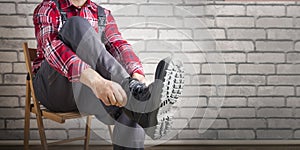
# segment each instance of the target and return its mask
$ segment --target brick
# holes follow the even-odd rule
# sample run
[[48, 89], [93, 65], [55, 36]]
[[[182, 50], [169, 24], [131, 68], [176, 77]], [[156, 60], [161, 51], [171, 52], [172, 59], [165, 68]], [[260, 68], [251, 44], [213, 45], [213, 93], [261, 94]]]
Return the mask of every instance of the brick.
[[267, 120], [268, 122], [268, 127], [271, 128], [291, 128], [295, 129], [293, 128], [298, 128], [300, 124], [300, 120], [296, 119], [269, 119]]
[[172, 53], [174, 51], [180, 50], [181, 48], [181, 43], [176, 41], [166, 41], [154, 40], [150, 40], [146, 42], [146, 50], [149, 51], [153, 52], [154, 51], [168, 52]]
[[216, 26], [219, 27], [254, 27], [254, 18], [252, 17], [216, 17]]
[[18, 97], [0, 97], [0, 106], [3, 107], [15, 107], [19, 106], [19, 101]]
[[258, 130], [256, 131], [257, 137], [257, 139], [269, 139], [267, 140], [272, 139], [288, 139], [292, 138], [292, 130], [284, 130], [280, 129], [282, 130]]
[[0, 86], [0, 95], [3, 96], [16, 95], [20, 96], [21, 95], [25, 95], [25, 86]]
[[239, 64], [238, 66], [238, 70], [239, 74], [271, 74], [275, 73], [275, 66], [270, 64]]
[[143, 64], [148, 63], [153, 63], [157, 64], [159, 60], [163, 59], [172, 55], [170, 53], [166, 53], [156, 52], [155, 53], [151, 52], [142, 52], [138, 54], [138, 57], [141, 58], [139, 59], [143, 61]]
[[268, 79], [268, 85], [300, 85], [300, 76], [294, 76], [288, 75], [290, 76], [269, 76]]
[[117, 17], [118, 16], [136, 15], [138, 14], [138, 6], [136, 5], [127, 5], [111, 4], [101, 4], [101, 6], [109, 10], [111, 10], [112, 14]]
[[15, 52], [0, 52], [0, 61], [3, 62], [12, 62], [17, 61], [17, 53]]
[[[168, 4], [181, 4], [182, 2], [182, 0], [164, 0], [163, 2], [160, 0], [149, 0], [149, 3], [155, 3]], [[147, 0], [143, 0], [146, 2], [147, 2]]]
[[253, 139], [255, 138], [255, 134], [253, 130], [218, 130], [218, 136], [219, 138], [217, 139]]
[[240, 85], [261, 85], [266, 83], [265, 78], [264, 76], [260, 76], [248, 75], [233, 75], [229, 76], [229, 84]]
[[241, 129], [251, 128], [255, 129], [260, 128], [265, 128], [267, 127], [266, 122], [264, 119], [230, 119], [229, 122], [229, 126], [230, 128]]
[[0, 130], [0, 139], [3, 140], [20, 140], [24, 138], [24, 134], [23, 130]]
[[0, 118], [7, 118], [5, 119], [10, 118], [24, 118], [24, 109], [18, 108], [1, 108], [0, 110], [0, 114], [1, 114]]
[[213, 130], [207, 130], [202, 133], [203, 132], [199, 133], [198, 130], [183, 130], [179, 133], [178, 137], [181, 139], [217, 139], [217, 131]]
[[300, 130], [296, 130], [294, 133], [294, 138], [295, 138], [299, 139], [300, 137]]
[[293, 18], [258, 18], [256, 22], [256, 26], [259, 27], [267, 28], [270, 27], [293, 27]]
[[[129, 0], [125, 2], [122, 0], [111, 0], [108, 2], [113, 3], [127, 3], [125, 4], [131, 3], [135, 3], [133, 4], [140, 3], [144, 3], [148, 1], [146, 0]], [[102, 1], [104, 0], [100, 0]]]
[[259, 51], [292, 51], [293, 49], [293, 42], [291, 41], [257, 41], [256, 44], [256, 50]]
[[193, 74], [191, 75], [195, 74], [199, 74], [200, 72], [200, 64], [183, 64], [185, 73], [188, 74]]
[[183, 100], [178, 103], [179, 106], [184, 107], [196, 107], [207, 106], [207, 99], [204, 97], [191, 97], [185, 98], [187, 97], [182, 97]]
[[285, 14], [285, 6], [266, 6], [268, 5], [264, 6], [253, 6], [249, 5], [251, 6], [247, 6], [247, 15], [254, 16], [284, 16]]
[[259, 87], [258, 88], [258, 95], [261, 96], [291, 96], [295, 95], [294, 90], [295, 89], [291, 86], [261, 86]]
[[288, 97], [287, 100], [287, 106], [294, 107], [300, 107], [300, 98], [298, 97]]
[[218, 116], [219, 112], [217, 108], [180, 108], [179, 112], [178, 117], [187, 118], [197, 117], [210, 118], [216, 118]]
[[299, 95], [300, 97], [300, 87], [297, 87], [296, 92], [298, 97]]
[[300, 53], [288, 53], [287, 56], [287, 62], [298, 63], [300, 62]]
[[194, 35], [194, 39], [198, 40], [211, 39], [211, 40], [214, 39], [225, 39], [225, 33], [224, 29], [196, 29], [196, 31], [195, 29], [193, 33]]
[[283, 117], [292, 117], [292, 109], [290, 108], [261, 108], [257, 110], [257, 117], [267, 117], [265, 118], [272, 117], [276, 118]]
[[295, 18], [295, 27], [300, 27], [300, 18]]
[[199, 51], [203, 52], [210, 51], [214, 51], [216, 50], [216, 46], [215, 42], [211, 41], [182, 41], [182, 50], [184, 51], [188, 51], [199, 52]]
[[143, 16], [172, 16], [173, 14], [173, 10], [172, 6], [166, 5], [141, 5], [140, 7], [139, 14]]
[[245, 15], [245, 7], [241, 5], [206, 5], [205, 7], [205, 11], [206, 15], [231, 15], [235, 16], [240, 15]]
[[17, 12], [20, 14], [33, 14], [34, 10], [37, 6], [37, 4], [31, 4], [25, 3], [27, 4], [23, 3], [25, 4], [17, 4]]
[[[157, 34], [157, 30], [153, 29], [127, 29], [122, 32], [123, 37], [126, 39], [157, 39], [158, 35]], [[138, 33], [140, 34], [137, 34]]]
[[5, 120], [0, 120], [0, 129], [4, 129], [5, 127]]
[[248, 99], [248, 106], [263, 107], [278, 107], [283, 106], [285, 105], [285, 101], [283, 97], [251, 97], [249, 98]]
[[145, 22], [146, 24], [146, 18], [144, 17], [134, 17], [120, 16], [116, 16], [115, 19], [118, 26], [121, 30], [122, 33], [122, 29], [126, 30], [126, 28], [139, 27], [144, 27], [146, 26]]
[[14, 63], [13, 66], [13, 72], [16, 73], [27, 73], [26, 66], [25, 68], [25, 63]]
[[177, 6], [174, 8], [175, 16], [184, 16], [184, 17], [188, 16], [192, 16], [194, 17], [199, 16], [203, 16], [205, 14], [204, 7], [205, 6], [199, 5], [197, 6]]
[[[1, 46], [0, 49], [3, 50], [12, 50], [21, 49], [21, 47], [24, 41], [25, 43], [25, 40], [19, 40], [11, 39], [1, 39], [0, 42]], [[32, 40], [26, 40], [27, 41], [31, 43], [31, 41], [34, 41]]]
[[207, 53], [205, 59], [206, 57], [207, 62], [220, 62], [218, 63], [227, 62], [245, 62], [246, 60], [246, 55], [243, 53], [221, 53], [223, 54], [215, 53]]
[[216, 50], [221, 51], [252, 51], [254, 50], [254, 46], [253, 42], [249, 41], [216, 41]]
[[169, 29], [167, 30], [159, 30], [159, 39], [170, 39], [174, 40], [175, 39], [186, 40], [190, 40], [192, 37], [192, 31], [190, 30], [181, 30], [183, 29], [173, 30], [174, 29], [170, 30]]
[[225, 84], [227, 83], [226, 78], [226, 76], [224, 75], [197, 75], [199, 76], [195, 76], [191, 77], [192, 82], [190, 83], [193, 85], [220, 85]]
[[186, 16], [185, 18], [184, 16], [184, 27], [191, 28], [199, 28], [204, 27], [202, 28], [210, 27], [214, 27], [215, 25], [215, 20], [212, 18], [207, 17], [203, 17], [199, 16], [200, 17], [195, 17], [191, 16], [191, 17]]
[[224, 97], [226, 98], [222, 97], [210, 97], [208, 102], [208, 106], [217, 107], [237, 107], [246, 106], [247, 104], [246, 98], [242, 97]]
[[185, 86], [183, 92], [183, 96], [207, 96], [216, 95], [216, 88], [211, 86]]
[[12, 72], [12, 64], [10, 63], [0, 63], [0, 73], [8, 73]]
[[8, 74], [4, 75], [4, 83], [9, 84], [25, 84], [26, 82], [26, 75], [24, 74]]
[[300, 39], [300, 35], [299, 37], [300, 32], [299, 30], [291, 29], [268, 29], [268, 39], [275, 39], [288, 40], [293, 39], [291, 40], [296, 40]]
[[13, 3], [2, 3], [0, 6], [1, 14], [12, 14], [16, 13], [15, 6], [15, 4]]
[[172, 56], [172, 57], [174, 59], [180, 60], [184, 63], [201, 63], [206, 62], [206, 61], [205, 57], [203, 53], [178, 53], [174, 55], [173, 56], [172, 55], [169, 54], [169, 56], [171, 56]]
[[237, 108], [239, 109], [235, 108], [222, 108], [220, 111], [220, 115], [219, 116], [221, 117], [230, 118], [245, 117], [243, 118], [255, 117], [255, 109], [253, 108]]
[[175, 129], [182, 129], [187, 127], [189, 122], [188, 119], [173, 119], [173, 123], [172, 128]]
[[148, 22], [148, 26], [153, 27], [166, 27], [179, 28], [184, 26], [184, 22], [183, 18], [177, 17], [148, 17], [147, 22]]
[[300, 7], [298, 6], [287, 6], [287, 15], [290, 16], [298, 16], [300, 12], [299, 8], [300, 10]]
[[65, 130], [45, 130], [45, 133], [47, 137], [47, 140], [53, 140], [62, 139], [60, 140], [64, 139], [67, 139], [67, 131]]
[[255, 87], [253, 86], [219, 86], [218, 89], [218, 95], [221, 96], [250, 96], [255, 95]]
[[285, 60], [285, 55], [282, 53], [248, 53], [248, 62], [252, 62], [256, 63], [267, 62], [275, 63], [284, 62]]
[[228, 128], [226, 119], [191, 119], [190, 122], [190, 128], [203, 129], [213, 129]]
[[300, 42], [296, 42], [295, 45], [295, 49], [296, 51], [300, 51]]
[[277, 73], [280, 74], [300, 74], [300, 64], [292, 65], [294, 64], [281, 64], [283, 65], [278, 65], [277, 68]]
[[1, 35], [0, 36], [2, 38], [35, 38], [34, 32], [33, 28], [0, 28]]
[[0, 26], [26, 26], [27, 24], [26, 20], [27, 20], [25, 16], [0, 16]]
[[228, 29], [227, 32], [228, 39], [265, 39], [266, 37], [266, 33], [264, 29]]

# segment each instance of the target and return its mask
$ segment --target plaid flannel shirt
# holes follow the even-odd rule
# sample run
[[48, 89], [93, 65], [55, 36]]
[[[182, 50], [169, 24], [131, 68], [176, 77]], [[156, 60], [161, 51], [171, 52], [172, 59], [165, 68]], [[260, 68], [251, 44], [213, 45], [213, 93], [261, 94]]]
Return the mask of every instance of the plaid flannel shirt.
[[[66, 45], [58, 38], [58, 32], [61, 26], [61, 17], [59, 11], [56, 6], [55, 2], [49, 0], [45, 0], [37, 6], [34, 12], [33, 20], [35, 28], [35, 33], [37, 40], [37, 58], [33, 64], [33, 71], [36, 72], [40, 67], [42, 62], [45, 60], [49, 63], [49, 65], [61, 74], [66, 77], [72, 82], [78, 82], [81, 72], [90, 66], [83, 61]], [[118, 60], [131, 76], [134, 73], [138, 73], [144, 75], [143, 68], [141, 63], [139, 59], [135, 54], [132, 49], [132, 47], [127, 41], [123, 39], [119, 31], [115, 21], [110, 11], [105, 8], [106, 20], [106, 26], [104, 30], [106, 38], [105, 37], [106, 41], [104, 43], [106, 48], [110, 54]], [[80, 8], [75, 7], [69, 0], [58, 0], [60, 4], [63, 11], [67, 13], [67, 17], [69, 18], [73, 16], [80, 16], [88, 20], [94, 29], [98, 32], [98, 14], [97, 5], [89, 0]]]

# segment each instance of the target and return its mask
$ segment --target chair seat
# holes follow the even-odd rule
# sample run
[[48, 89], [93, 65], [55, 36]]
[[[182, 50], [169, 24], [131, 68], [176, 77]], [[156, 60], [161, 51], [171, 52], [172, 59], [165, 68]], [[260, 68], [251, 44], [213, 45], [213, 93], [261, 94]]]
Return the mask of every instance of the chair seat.
[[[68, 112], [62, 113], [53, 112], [45, 108], [42, 108], [41, 111], [42, 116], [46, 118], [54, 121], [60, 123], [65, 123], [65, 120], [70, 119], [83, 118], [81, 117], [88, 116], [88, 114], [82, 114], [76, 111], [72, 112]], [[33, 104], [31, 104], [31, 106], [30, 111], [35, 114], [36, 114], [36, 109], [35, 109]]]

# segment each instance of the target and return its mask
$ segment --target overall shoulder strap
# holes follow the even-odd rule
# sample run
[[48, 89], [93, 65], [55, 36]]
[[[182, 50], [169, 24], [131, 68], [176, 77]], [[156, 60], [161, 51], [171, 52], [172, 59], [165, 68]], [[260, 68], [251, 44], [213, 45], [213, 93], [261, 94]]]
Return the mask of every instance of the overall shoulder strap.
[[56, 6], [58, 9], [61, 15], [62, 23], [63, 25], [67, 20], [68, 19], [67, 16], [66, 12], [64, 12], [61, 8], [59, 3], [58, 0], [53, 0], [51, 1], [55, 2]]
[[99, 6], [98, 7], [98, 33], [101, 34], [102, 38], [101, 39], [103, 43], [104, 41], [104, 39], [105, 35], [104, 37], [105, 31], [104, 31], [106, 24], [106, 18], [105, 9], [103, 7]]

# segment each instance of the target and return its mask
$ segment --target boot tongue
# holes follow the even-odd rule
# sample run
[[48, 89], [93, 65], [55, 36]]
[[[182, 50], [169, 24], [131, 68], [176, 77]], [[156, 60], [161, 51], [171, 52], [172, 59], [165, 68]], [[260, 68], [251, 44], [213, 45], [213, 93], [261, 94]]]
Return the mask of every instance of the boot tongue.
[[149, 99], [151, 94], [150, 93], [149, 88], [143, 83], [142, 83], [136, 79], [132, 79], [129, 83], [129, 88], [132, 94], [137, 100], [141, 101], [145, 101]]

